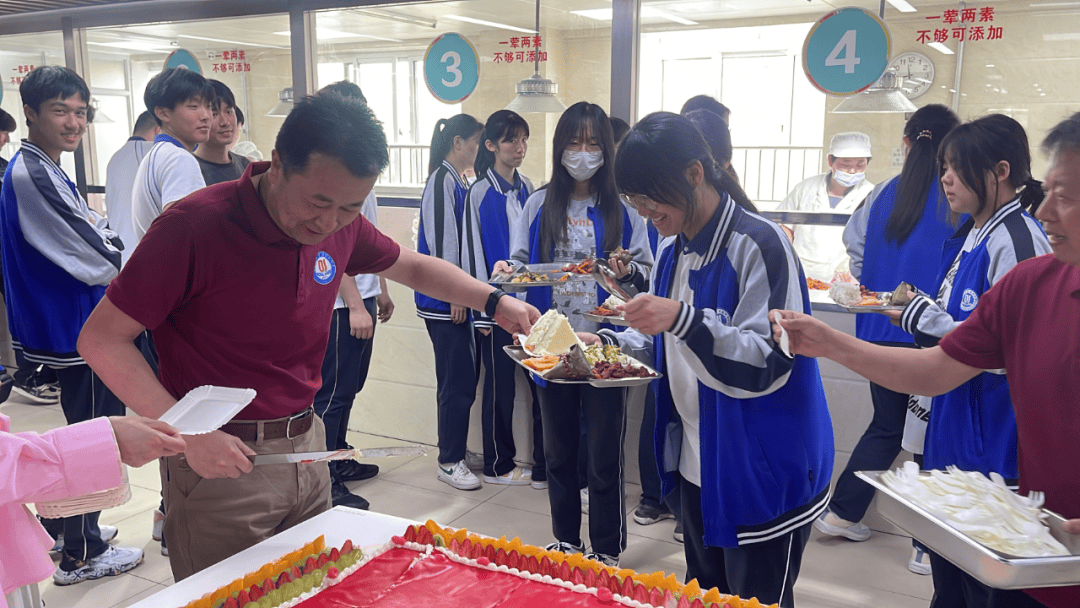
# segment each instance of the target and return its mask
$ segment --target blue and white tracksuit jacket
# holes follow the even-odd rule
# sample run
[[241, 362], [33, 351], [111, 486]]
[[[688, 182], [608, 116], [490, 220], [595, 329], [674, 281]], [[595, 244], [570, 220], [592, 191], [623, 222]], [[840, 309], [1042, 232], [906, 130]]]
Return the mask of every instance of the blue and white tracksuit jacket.
[[[931, 184], [919, 222], [903, 244], [885, 239], [885, 227], [895, 205], [899, 178], [895, 177], [875, 186], [863, 205], [854, 211], [843, 233], [843, 237], [850, 259], [851, 275], [872, 291], [892, 291], [902, 280], [914, 285], [920, 290], [928, 292], [933, 284], [942, 244], [956, 231], [955, 225], [950, 222], [948, 204], [937, 182]], [[892, 324], [888, 316], [873, 314], [858, 314], [856, 318], [856, 337], [866, 341], [881, 342], [912, 343], [911, 336]]]
[[[939, 340], [954, 329], [974, 311], [980, 297], [1020, 261], [1051, 252], [1047, 238], [1038, 222], [1025, 212], [1018, 201], [1013, 201], [996, 211], [980, 229], [975, 229], [973, 220], [966, 221], [951, 239], [944, 244], [936, 293], [941, 294], [944, 282], [952, 283], [944, 311], [932, 298], [920, 294], [904, 309], [900, 327], [913, 335], [916, 344], [923, 347], [936, 346]], [[997, 472], [1007, 479], [1018, 479], [1017, 458], [1017, 430], [1007, 379], [1002, 369], [984, 372], [953, 390], [933, 398], [924, 445], [924, 469], [941, 469], [953, 464], [965, 471]], [[952, 266], [959, 255], [959, 262], [953, 275]]]
[[[541, 252], [541, 213], [548, 190], [542, 187], [528, 198], [524, 211], [511, 235], [510, 245], [511, 259], [516, 262], [529, 264], [546, 263], [553, 259], [554, 251]], [[640, 292], [646, 290], [654, 258], [649, 245], [648, 234], [644, 221], [636, 212], [632, 212], [624, 205], [620, 203], [623, 219], [623, 225], [620, 245], [632, 254], [631, 273], [620, 280]], [[597, 255], [603, 257], [605, 236], [604, 218], [595, 205], [590, 205], [587, 210], [588, 219], [592, 221]], [[552, 289], [548, 287], [536, 287], [527, 289], [525, 300], [541, 311], [547, 311], [552, 306]], [[597, 307], [611, 295], [597, 284]]]
[[[467, 198], [463, 231], [461, 260], [463, 269], [479, 280], [486, 282], [491, 275], [496, 262], [510, 260], [510, 236], [513, 223], [522, 215], [526, 202], [534, 190], [532, 182], [515, 171], [516, 180], [511, 184], [489, 167], [487, 173], [470, 186]], [[482, 312], [473, 312], [476, 327], [490, 327], [495, 323]]]
[[[829, 499], [834, 450], [831, 420], [816, 360], [800, 356], [789, 360], [772, 340], [769, 309], [787, 309], [811, 313], [805, 278], [788, 239], [777, 225], [739, 207], [725, 194], [719, 209], [702, 231], [687, 243], [681, 235], [662, 241], [650, 292], [662, 298], [679, 289], [673, 282], [678, 264], [690, 264], [689, 279], [694, 301], [684, 303], [670, 332], [698, 380], [701, 493], [706, 546], [731, 548], [768, 541], [810, 523], [824, 511]], [[666, 375], [652, 384], [656, 394], [655, 450], [664, 495], [672, 492], [682, 456], [682, 426]], [[638, 354], [653, 355], [654, 368], [667, 371], [664, 335], [648, 337], [632, 329], [618, 334], [604, 330], [601, 335]]]
[[[465, 181], [448, 161], [444, 161], [428, 179], [422, 195], [417, 247], [419, 253], [440, 258], [460, 267], [462, 225], [468, 188]], [[450, 321], [450, 304], [416, 291], [415, 302], [418, 317], [429, 320]]]
[[103, 217], [92, 211], [62, 169], [39, 147], [25, 140], [6, 169], [0, 194], [0, 229], [2, 233], [2, 259], [8, 323], [15, 347], [23, 350], [27, 360], [56, 367], [66, 367], [85, 363], [76, 351], [76, 342], [85, 321], [103, 296], [107, 285], [119, 273], [122, 245]]

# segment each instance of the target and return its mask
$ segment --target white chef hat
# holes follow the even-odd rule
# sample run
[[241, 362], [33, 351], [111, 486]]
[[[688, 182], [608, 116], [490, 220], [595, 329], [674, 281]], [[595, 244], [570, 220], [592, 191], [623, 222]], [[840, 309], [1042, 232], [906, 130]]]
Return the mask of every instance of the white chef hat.
[[868, 158], [872, 157], [870, 137], [862, 132], [847, 132], [835, 134], [831, 140], [829, 154], [838, 158]]

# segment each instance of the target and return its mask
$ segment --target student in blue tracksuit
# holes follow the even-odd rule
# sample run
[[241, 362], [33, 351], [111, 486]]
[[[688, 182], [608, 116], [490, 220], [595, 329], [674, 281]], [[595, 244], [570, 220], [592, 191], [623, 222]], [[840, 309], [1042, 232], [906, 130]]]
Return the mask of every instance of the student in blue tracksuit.
[[[1013, 118], [993, 113], [957, 127], [943, 139], [939, 154], [942, 186], [953, 213], [970, 217], [944, 245], [934, 297], [918, 294], [902, 312], [889, 312], [920, 347], [931, 347], [973, 313], [981, 296], [1020, 261], [1051, 252], [1049, 242], [1038, 222], [1032, 216], [1043, 197], [1041, 183], [1031, 177], [1029, 143], [1023, 127]], [[952, 466], [989, 475], [992, 471], [1013, 482], [1018, 478], [1016, 420], [1004, 370], [988, 370], [951, 391], [928, 400], [929, 415], [923, 453], [924, 469], [942, 469]], [[986, 606], [991, 589], [931, 551], [930, 556], [935, 590], [932, 608]]]
[[[581, 101], [567, 109], [560, 118], [553, 137], [553, 171], [549, 184], [529, 197], [523, 213], [511, 235], [511, 256], [517, 263], [576, 263], [591, 256], [608, 256], [620, 247], [631, 252], [632, 260], [627, 266], [613, 259], [612, 264], [622, 282], [643, 291], [653, 262], [644, 221], [621, 203], [615, 185], [613, 166], [615, 147], [607, 114], [597, 105]], [[549, 498], [556, 542], [549, 547], [566, 552], [583, 552], [585, 547], [580, 537], [581, 503], [579, 492], [578, 459], [582, 410], [587, 438], [590, 556], [609, 565], [615, 565], [626, 544], [623, 444], [625, 432], [625, 388], [597, 388], [586, 385], [548, 384], [537, 389], [542, 411]], [[542, 311], [554, 307], [567, 316], [574, 330], [595, 332], [599, 326], [580, 315], [605, 301], [610, 295], [590, 280], [569, 282], [554, 288], [529, 288], [525, 299]], [[498, 262], [494, 269], [508, 269], [506, 262]]]
[[[480, 280], [487, 281], [496, 261], [509, 259], [510, 230], [522, 214], [527, 200], [534, 189], [532, 183], [517, 171], [526, 156], [529, 126], [521, 116], [511, 110], [499, 110], [488, 117], [474, 166], [477, 181], [469, 189], [462, 241], [462, 268]], [[540, 407], [532, 383], [533, 443], [534, 465], [531, 470], [516, 466], [514, 460], [516, 453], [512, 425], [518, 365], [503, 350], [503, 346], [513, 344], [513, 337], [481, 312], [474, 319], [481, 362], [486, 367], [482, 403], [484, 459], [483, 480], [488, 483], [507, 485], [532, 485], [540, 489], [547, 488]]]
[[[474, 400], [477, 377], [473, 325], [467, 308], [441, 301], [416, 291], [415, 302], [418, 316], [424, 319], [434, 349], [437, 384], [438, 432], [438, 479], [458, 489], [467, 490], [480, 489], [481, 481], [466, 467], [465, 458], [470, 409]], [[460, 266], [462, 225], [468, 188], [463, 174], [475, 161], [483, 125], [470, 115], [461, 114], [436, 122], [431, 142], [428, 180], [422, 195], [417, 251], [422, 254], [435, 256]]]
[[799, 262], [781, 228], [737, 204], [724, 190], [722, 172], [711, 156], [707, 143], [687, 118], [660, 111], [640, 120], [620, 146], [616, 167], [619, 188], [640, 216], [648, 217], [663, 237], [649, 291], [621, 307], [632, 329], [618, 334], [602, 331], [605, 341], [617, 340], [624, 349], [645, 354], [665, 376], [652, 384], [656, 392], [655, 453], [665, 495], [678, 483], [685, 536], [686, 580], [697, 579], [700, 585], [789, 608], [812, 522], [827, 506], [834, 451], [831, 422], [816, 360], [803, 357], [788, 358], [773, 341], [767, 311], [780, 305], [810, 311], [807, 287]]
[[[930, 104], [915, 112], [905, 125], [903, 141], [909, 149], [900, 175], [878, 184], [851, 217], [844, 231], [844, 240], [850, 259], [851, 275], [872, 291], [891, 291], [903, 280], [924, 291], [932, 290], [942, 245], [956, 229], [938, 183], [937, 151], [941, 141], [960, 121], [951, 110], [941, 104]], [[860, 522], [874, 495], [873, 488], [854, 476], [856, 470], [887, 470], [900, 452], [909, 397], [872, 383], [870, 388], [874, 411], [872, 421], [855, 447], [845, 469], [837, 480], [829, 510], [815, 524], [815, 528], [827, 535], [843, 537], [853, 541], [864, 541], [871, 536], [870, 528]], [[913, 347], [912, 338], [881, 315], [860, 314], [856, 316], [856, 335], [861, 339], [890, 346]], [[914, 571], [929, 574], [917, 548], [908, 567]]]

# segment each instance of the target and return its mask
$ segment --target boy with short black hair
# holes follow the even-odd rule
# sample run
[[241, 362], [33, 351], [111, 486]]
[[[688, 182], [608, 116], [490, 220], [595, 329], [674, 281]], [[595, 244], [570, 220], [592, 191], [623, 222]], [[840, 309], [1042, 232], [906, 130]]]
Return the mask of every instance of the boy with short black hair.
[[[60, 402], [69, 425], [101, 416], [125, 415], [125, 405], [116, 398], [76, 352], [76, 341], [89, 315], [120, 268], [120, 244], [104, 219], [90, 208], [60, 166], [61, 153], [75, 151], [86, 128], [90, 94], [87, 85], [75, 72], [58, 66], [44, 66], [33, 70], [19, 86], [29, 133], [7, 169], [0, 194], [0, 230], [2, 234], [2, 259], [6, 289], [5, 297], [13, 343], [20, 346], [31, 364], [46, 364], [55, 369], [61, 388]], [[98, 512], [44, 522], [63, 552], [53, 581], [60, 586], [127, 572], [143, 561], [141, 549], [112, 547], [106, 542], [116, 534], [116, 528], [98, 527]]]
[[198, 162], [192, 153], [198, 145], [207, 142], [211, 128], [212, 108], [216, 98], [214, 88], [199, 74], [182, 67], [165, 70], [150, 80], [143, 95], [147, 110], [151, 112], [161, 129], [150, 152], [141, 161], [132, 192], [132, 219], [136, 241], [126, 245], [133, 249], [152, 223], [169, 205], [206, 185]]
[[246, 157], [234, 154], [230, 150], [236, 140], [239, 129], [239, 110], [235, 105], [235, 98], [228, 86], [219, 81], [210, 79], [209, 83], [214, 89], [216, 96], [216, 103], [214, 107], [210, 133], [208, 140], [197, 148], [194, 153], [205, 181], [206, 185], [239, 179], [247, 166], [251, 161]]

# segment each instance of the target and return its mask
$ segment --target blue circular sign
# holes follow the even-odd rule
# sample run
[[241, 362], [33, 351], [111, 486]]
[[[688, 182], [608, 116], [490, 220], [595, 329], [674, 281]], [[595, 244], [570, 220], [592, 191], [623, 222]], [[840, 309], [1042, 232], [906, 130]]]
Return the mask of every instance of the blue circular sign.
[[315, 263], [314, 274], [314, 278], [317, 283], [321, 285], [327, 285], [332, 281], [336, 273], [336, 265], [332, 257], [325, 252], [320, 251], [317, 255]]
[[456, 33], [447, 33], [435, 39], [429, 46], [425, 54], [424, 67], [425, 81], [431, 94], [444, 103], [458, 103], [464, 100], [475, 90], [479, 80], [479, 58], [474, 46], [468, 39]]
[[165, 63], [164, 69], [169, 69], [183, 67], [193, 71], [198, 74], [202, 74], [201, 67], [196, 57], [190, 52], [184, 49], [179, 49], [170, 54]]
[[872, 13], [861, 8], [847, 7], [828, 13], [813, 26], [808, 34], [803, 47], [803, 65], [805, 73], [813, 86], [825, 93], [840, 96], [851, 95], [862, 91], [874, 84], [886, 70], [890, 54], [891, 40], [887, 27], [882, 20]]

